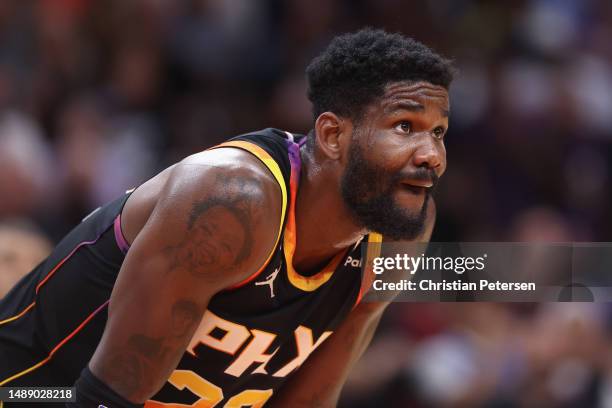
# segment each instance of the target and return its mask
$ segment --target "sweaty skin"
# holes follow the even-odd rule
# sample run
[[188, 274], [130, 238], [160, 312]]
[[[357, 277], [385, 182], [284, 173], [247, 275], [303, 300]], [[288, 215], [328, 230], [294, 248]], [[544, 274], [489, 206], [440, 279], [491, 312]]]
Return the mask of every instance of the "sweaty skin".
[[[211, 297], [251, 275], [262, 265], [275, 244], [281, 212], [280, 188], [265, 166], [250, 154], [236, 149], [224, 148], [197, 154], [166, 170], [137, 189], [128, 200], [122, 214], [122, 229], [131, 247], [122, 266], [110, 300], [108, 321], [101, 341], [89, 364], [92, 372], [120, 395], [136, 403], [143, 403], [160, 389], [178, 363], [197, 327]], [[440, 177], [447, 167], [443, 139], [448, 123], [448, 94], [444, 88], [423, 82], [397, 82], [386, 88], [384, 95], [367, 109], [359, 125], [328, 111], [320, 115], [315, 122], [316, 143], [313, 152], [302, 151], [302, 172], [296, 206], [297, 245], [293, 265], [304, 274], [312, 271], [370, 231], [352, 215], [340, 192], [340, 181], [346, 168], [351, 142], [365, 148], [364, 161], [385, 170], [385, 174], [413, 174], [416, 169], [425, 168]], [[368, 345], [386, 304], [362, 303], [353, 310], [343, 324], [302, 366], [289, 382], [271, 398], [270, 405], [281, 407], [334, 407], [351, 367]], [[406, 178], [401, 181], [410, 187], [392, 186], [394, 203], [407, 211], [417, 211], [424, 206], [424, 180]], [[435, 205], [428, 204], [425, 230], [416, 240], [428, 242], [435, 219]]]
[[131, 246], [122, 266], [111, 296], [108, 321], [102, 339], [90, 362], [92, 372], [120, 395], [133, 402], [143, 403], [158, 391], [175, 368], [200, 322], [209, 300], [217, 292], [235, 284], [255, 272], [263, 264], [274, 245], [279, 226], [281, 194], [275, 179], [258, 160], [248, 153], [233, 148], [206, 152], [192, 156], [148, 182], [134, 192], [123, 211], [123, 227]]
[[[301, 199], [306, 209], [295, 217], [302, 218], [302, 228], [298, 229], [301, 241], [316, 242], [309, 239], [324, 234], [342, 238], [347, 236], [358, 227], [352, 218], [346, 216], [348, 210], [332, 191], [337, 188], [337, 180], [330, 180], [324, 176], [323, 168], [340, 176], [346, 163], [346, 155], [352, 142], [362, 143], [367, 146], [365, 159], [383, 166], [390, 172], [411, 172], [418, 167], [425, 167], [434, 171], [439, 178], [446, 169], [446, 153], [443, 142], [448, 124], [449, 103], [448, 94], [444, 88], [423, 82], [398, 82], [386, 88], [384, 96], [370, 107], [361, 122], [366, 126], [357, 139], [352, 140], [353, 124], [330, 113], [323, 113], [316, 121], [317, 148], [314, 155], [319, 164], [311, 167], [319, 171], [307, 178], [311, 183], [300, 187], [299, 205]], [[353, 366], [368, 346], [388, 302], [361, 302], [349, 315], [336, 331], [309, 358], [293, 377], [271, 398], [269, 406], [279, 408], [290, 406], [294, 408], [331, 408], [336, 406], [343, 385]], [[430, 199], [424, 231], [414, 241], [429, 242], [435, 221], [435, 204]], [[403, 198], [404, 192], [398, 191], [396, 195], [398, 205], [409, 206], [414, 210], [422, 205], [423, 196]], [[318, 223], [303, 222], [316, 214], [322, 220]], [[333, 213], [333, 208], [344, 208], [344, 213]], [[403, 105], [401, 109], [387, 109], [394, 104]], [[417, 185], [422, 181], [406, 180]], [[325, 252], [321, 244], [319, 253]], [[334, 229], [324, 227], [334, 225]]]
[[[384, 169], [388, 174], [411, 173], [421, 167], [434, 171], [438, 178], [446, 171], [446, 152], [443, 141], [448, 125], [449, 102], [448, 93], [444, 88], [424, 82], [397, 82], [386, 88], [385, 94], [368, 108], [357, 128], [349, 119], [341, 118], [330, 112], [322, 113], [317, 120], [315, 128], [317, 137], [315, 151], [310, 154], [302, 154], [304, 165], [297, 202], [296, 221], [299, 233], [294, 263], [298, 268], [308, 270], [314, 265], [323, 263], [340, 250], [352, 244], [369, 230], [349, 216], [351, 212], [338, 192], [340, 180], [346, 167], [351, 143], [359, 143], [366, 153], [364, 157], [372, 165]], [[404, 193], [398, 184], [395, 188], [394, 198], [397, 204], [413, 211], [421, 210], [424, 196]], [[363, 181], [375, 190], [377, 184], [384, 184], [389, 180]], [[404, 181], [419, 185], [425, 184], [422, 180], [412, 180], [408, 178]], [[402, 128], [409, 123], [410, 129]], [[317, 218], [316, 224], [310, 221]]]

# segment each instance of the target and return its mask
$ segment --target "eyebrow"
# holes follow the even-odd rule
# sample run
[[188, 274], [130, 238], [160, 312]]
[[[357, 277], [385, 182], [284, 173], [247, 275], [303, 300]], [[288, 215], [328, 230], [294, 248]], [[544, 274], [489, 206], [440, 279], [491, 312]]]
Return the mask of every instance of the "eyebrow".
[[[404, 110], [412, 112], [422, 112], [426, 109], [422, 104], [415, 102], [411, 103], [409, 102], [397, 102], [389, 105], [384, 109], [385, 113], [390, 114], [394, 113], [400, 110]], [[441, 113], [443, 117], [449, 117], [450, 111], [446, 109], [441, 109]]]
[[415, 102], [412, 103], [408, 102], [397, 102], [389, 105], [385, 107], [384, 111], [389, 114], [401, 110], [405, 110], [413, 112], [422, 112], [426, 109], [422, 104]]

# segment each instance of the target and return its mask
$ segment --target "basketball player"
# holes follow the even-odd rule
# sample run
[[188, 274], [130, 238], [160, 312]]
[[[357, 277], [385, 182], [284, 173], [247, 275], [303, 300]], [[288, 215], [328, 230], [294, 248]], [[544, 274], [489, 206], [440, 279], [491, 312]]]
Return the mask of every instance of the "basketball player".
[[186, 158], [119, 199], [93, 212], [59, 244], [50, 257], [19, 282], [0, 305], [0, 386], [71, 386], [76, 383], [77, 406], [88, 407], [214, 407], [335, 407], [342, 386], [352, 366], [369, 342], [386, 304], [359, 302], [365, 288], [359, 265], [361, 240], [395, 239], [428, 241], [435, 218], [431, 191], [446, 167], [444, 139], [448, 124], [449, 102], [448, 89], [452, 76], [451, 64], [422, 44], [402, 36], [369, 29], [338, 37], [308, 66], [309, 94], [316, 120], [308, 137], [270, 128], [240, 136], [213, 148]]

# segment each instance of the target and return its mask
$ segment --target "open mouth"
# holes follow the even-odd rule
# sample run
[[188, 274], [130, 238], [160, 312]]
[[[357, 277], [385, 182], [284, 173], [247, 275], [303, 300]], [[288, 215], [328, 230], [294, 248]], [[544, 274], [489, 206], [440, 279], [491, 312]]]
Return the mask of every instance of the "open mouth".
[[425, 193], [426, 191], [426, 187], [417, 186], [405, 183], [401, 183], [401, 186], [402, 190], [409, 192], [416, 195], [420, 195]]

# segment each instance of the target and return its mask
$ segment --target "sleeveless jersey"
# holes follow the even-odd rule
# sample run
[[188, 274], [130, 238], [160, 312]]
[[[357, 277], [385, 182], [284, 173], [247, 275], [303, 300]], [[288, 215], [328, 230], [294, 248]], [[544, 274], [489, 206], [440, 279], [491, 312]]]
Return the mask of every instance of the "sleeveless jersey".
[[[217, 294], [212, 298], [197, 330], [177, 367], [159, 392], [146, 403], [146, 407], [177, 406], [173, 404], [213, 407], [261, 407], [333, 332], [359, 301], [362, 295], [361, 250], [359, 243], [339, 253], [318, 274], [302, 276], [293, 267], [292, 260], [296, 245], [295, 204], [301, 169], [300, 148], [307, 138], [274, 129], [266, 129], [237, 137], [213, 148], [238, 148], [254, 154], [271, 172], [279, 184], [282, 196], [282, 213], [277, 244], [260, 270], [242, 282]], [[111, 291], [123, 260], [129, 248], [121, 232], [120, 213], [130, 193], [90, 215], [59, 244], [48, 259], [20, 281], [0, 303], [0, 362], [0, 386], [35, 385], [71, 386], [91, 357], [103, 333]], [[380, 242], [380, 236], [372, 233], [368, 240]]]

